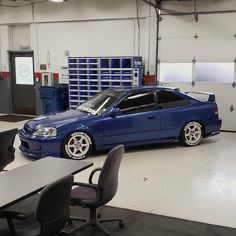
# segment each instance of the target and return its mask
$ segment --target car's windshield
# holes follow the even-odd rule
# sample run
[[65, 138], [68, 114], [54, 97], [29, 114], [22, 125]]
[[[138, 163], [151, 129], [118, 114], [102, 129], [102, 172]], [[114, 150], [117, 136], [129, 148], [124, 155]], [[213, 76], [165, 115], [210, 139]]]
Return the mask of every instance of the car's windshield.
[[104, 91], [99, 93], [82, 104], [76, 109], [78, 110], [85, 111], [90, 113], [94, 115], [101, 114], [105, 112], [117, 99], [122, 93], [121, 91]]

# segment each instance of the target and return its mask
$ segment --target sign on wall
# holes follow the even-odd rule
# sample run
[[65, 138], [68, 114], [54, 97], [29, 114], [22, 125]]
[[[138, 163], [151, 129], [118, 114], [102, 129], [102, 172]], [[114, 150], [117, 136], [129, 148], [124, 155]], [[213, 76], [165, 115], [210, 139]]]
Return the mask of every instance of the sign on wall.
[[16, 80], [16, 84], [21, 85], [33, 85], [34, 83], [33, 63], [33, 58], [31, 57], [16, 57], [15, 60], [15, 66]]

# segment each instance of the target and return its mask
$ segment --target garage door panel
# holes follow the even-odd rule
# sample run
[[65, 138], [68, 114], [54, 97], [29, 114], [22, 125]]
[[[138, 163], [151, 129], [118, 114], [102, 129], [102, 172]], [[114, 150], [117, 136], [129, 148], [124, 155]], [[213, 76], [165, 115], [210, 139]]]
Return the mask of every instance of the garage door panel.
[[[195, 47], [195, 53], [194, 55], [197, 60], [197, 62], [233, 62], [236, 54], [235, 39], [232, 37], [220, 37], [216, 38], [202, 37], [198, 36], [200, 37], [196, 40]], [[207, 54], [206, 52], [207, 49]]]
[[[159, 32], [162, 37], [192, 37], [197, 34], [201, 37], [220, 37], [224, 36], [225, 37], [234, 38], [235, 26], [231, 23], [234, 22], [236, 17], [236, 13], [234, 14], [221, 14], [220, 18], [218, 14], [206, 15], [199, 15], [199, 21], [195, 23], [193, 15], [175, 16], [162, 16], [162, 20], [161, 25], [163, 25], [166, 27], [161, 27]], [[219, 28], [222, 29], [219, 34]], [[174, 27], [172, 26], [174, 21]], [[224, 18], [224, 21], [221, 19]], [[227, 24], [227, 27], [224, 25]]]
[[[193, 16], [163, 16], [162, 19], [162, 24], [166, 25], [164, 26], [166, 27], [160, 27], [160, 31], [159, 32], [161, 37], [180, 37], [182, 38], [183, 36], [192, 38], [194, 34], [195, 35], [197, 31], [197, 24], [193, 24], [193, 22], [191, 21], [193, 18]], [[173, 22], [175, 22], [175, 26], [173, 28]], [[171, 27], [171, 31], [169, 30]]]
[[[222, 0], [224, 1], [216, 0], [200, 0], [202, 1], [197, 1], [197, 9], [199, 12], [214, 11], [222, 11], [220, 10], [227, 9], [235, 9], [235, 0]], [[183, 0], [181, 1], [163, 1], [162, 4], [162, 9], [165, 9], [164, 13], [167, 11], [165, 10], [169, 10], [169, 12], [192, 12], [193, 10], [194, 5], [194, 1]], [[223, 5], [222, 3], [223, 1]]]
[[[178, 37], [180, 38], [161, 38], [159, 45], [160, 46], [159, 53], [161, 62], [187, 62], [191, 62], [194, 57], [196, 58], [197, 62], [233, 62], [236, 54], [235, 39], [228, 37], [224, 37], [216, 39], [217, 38], [208, 38], [200, 37], [196, 40], [193, 38]], [[183, 48], [187, 48], [187, 49], [183, 54]], [[171, 57], [171, 61], [170, 60]]]
[[[161, 62], [191, 62], [193, 58], [194, 57], [192, 56], [196, 54], [196, 41], [191, 38], [182, 37], [180, 38], [162, 38], [159, 42], [159, 54]], [[183, 46], [186, 45], [187, 50], [183, 54]]]
[[194, 87], [194, 90], [208, 92], [214, 93], [216, 96], [216, 100], [219, 102], [217, 103], [222, 102], [230, 101], [231, 104], [231, 99], [229, 99], [229, 93], [231, 93], [234, 91], [231, 84], [223, 84], [217, 83], [219, 84], [207, 83], [196, 83]]
[[222, 118], [222, 125], [221, 130], [230, 131], [236, 131], [235, 123], [236, 117], [236, 113], [235, 111], [231, 112], [228, 107], [220, 107], [219, 110], [220, 117]]

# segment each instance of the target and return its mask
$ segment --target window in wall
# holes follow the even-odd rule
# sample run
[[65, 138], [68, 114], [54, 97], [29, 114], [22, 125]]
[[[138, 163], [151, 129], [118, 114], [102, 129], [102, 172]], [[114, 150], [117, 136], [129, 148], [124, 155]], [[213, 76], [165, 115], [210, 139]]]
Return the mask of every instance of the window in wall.
[[119, 108], [123, 114], [127, 114], [136, 113], [154, 110], [155, 108], [155, 103], [154, 92], [144, 92], [146, 93], [141, 93], [133, 94], [124, 99], [121, 103], [117, 105], [117, 108]]
[[33, 85], [34, 83], [33, 66], [33, 58], [31, 57], [15, 57], [15, 62], [16, 80], [16, 84], [21, 85]]
[[196, 63], [195, 68], [195, 81], [198, 82], [209, 82], [228, 83], [226, 82], [232, 83], [234, 80], [234, 63]]
[[192, 63], [160, 63], [160, 82], [164, 82], [168, 83], [173, 82], [171, 83], [180, 82], [191, 82], [192, 80]]
[[172, 92], [166, 91], [159, 91], [157, 94], [158, 107], [161, 108], [171, 108], [180, 106], [184, 106], [189, 104], [189, 102], [185, 100], [181, 97], [177, 95]]

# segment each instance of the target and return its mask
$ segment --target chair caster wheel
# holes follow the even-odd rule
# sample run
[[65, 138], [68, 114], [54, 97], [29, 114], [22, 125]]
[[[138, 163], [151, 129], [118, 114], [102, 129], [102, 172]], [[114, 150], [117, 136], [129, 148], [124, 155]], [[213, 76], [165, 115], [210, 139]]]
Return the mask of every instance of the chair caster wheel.
[[73, 223], [74, 222], [70, 219], [66, 222], [65, 226], [72, 225]]
[[119, 227], [122, 228], [124, 228], [125, 225], [123, 221], [120, 221], [119, 223]]

